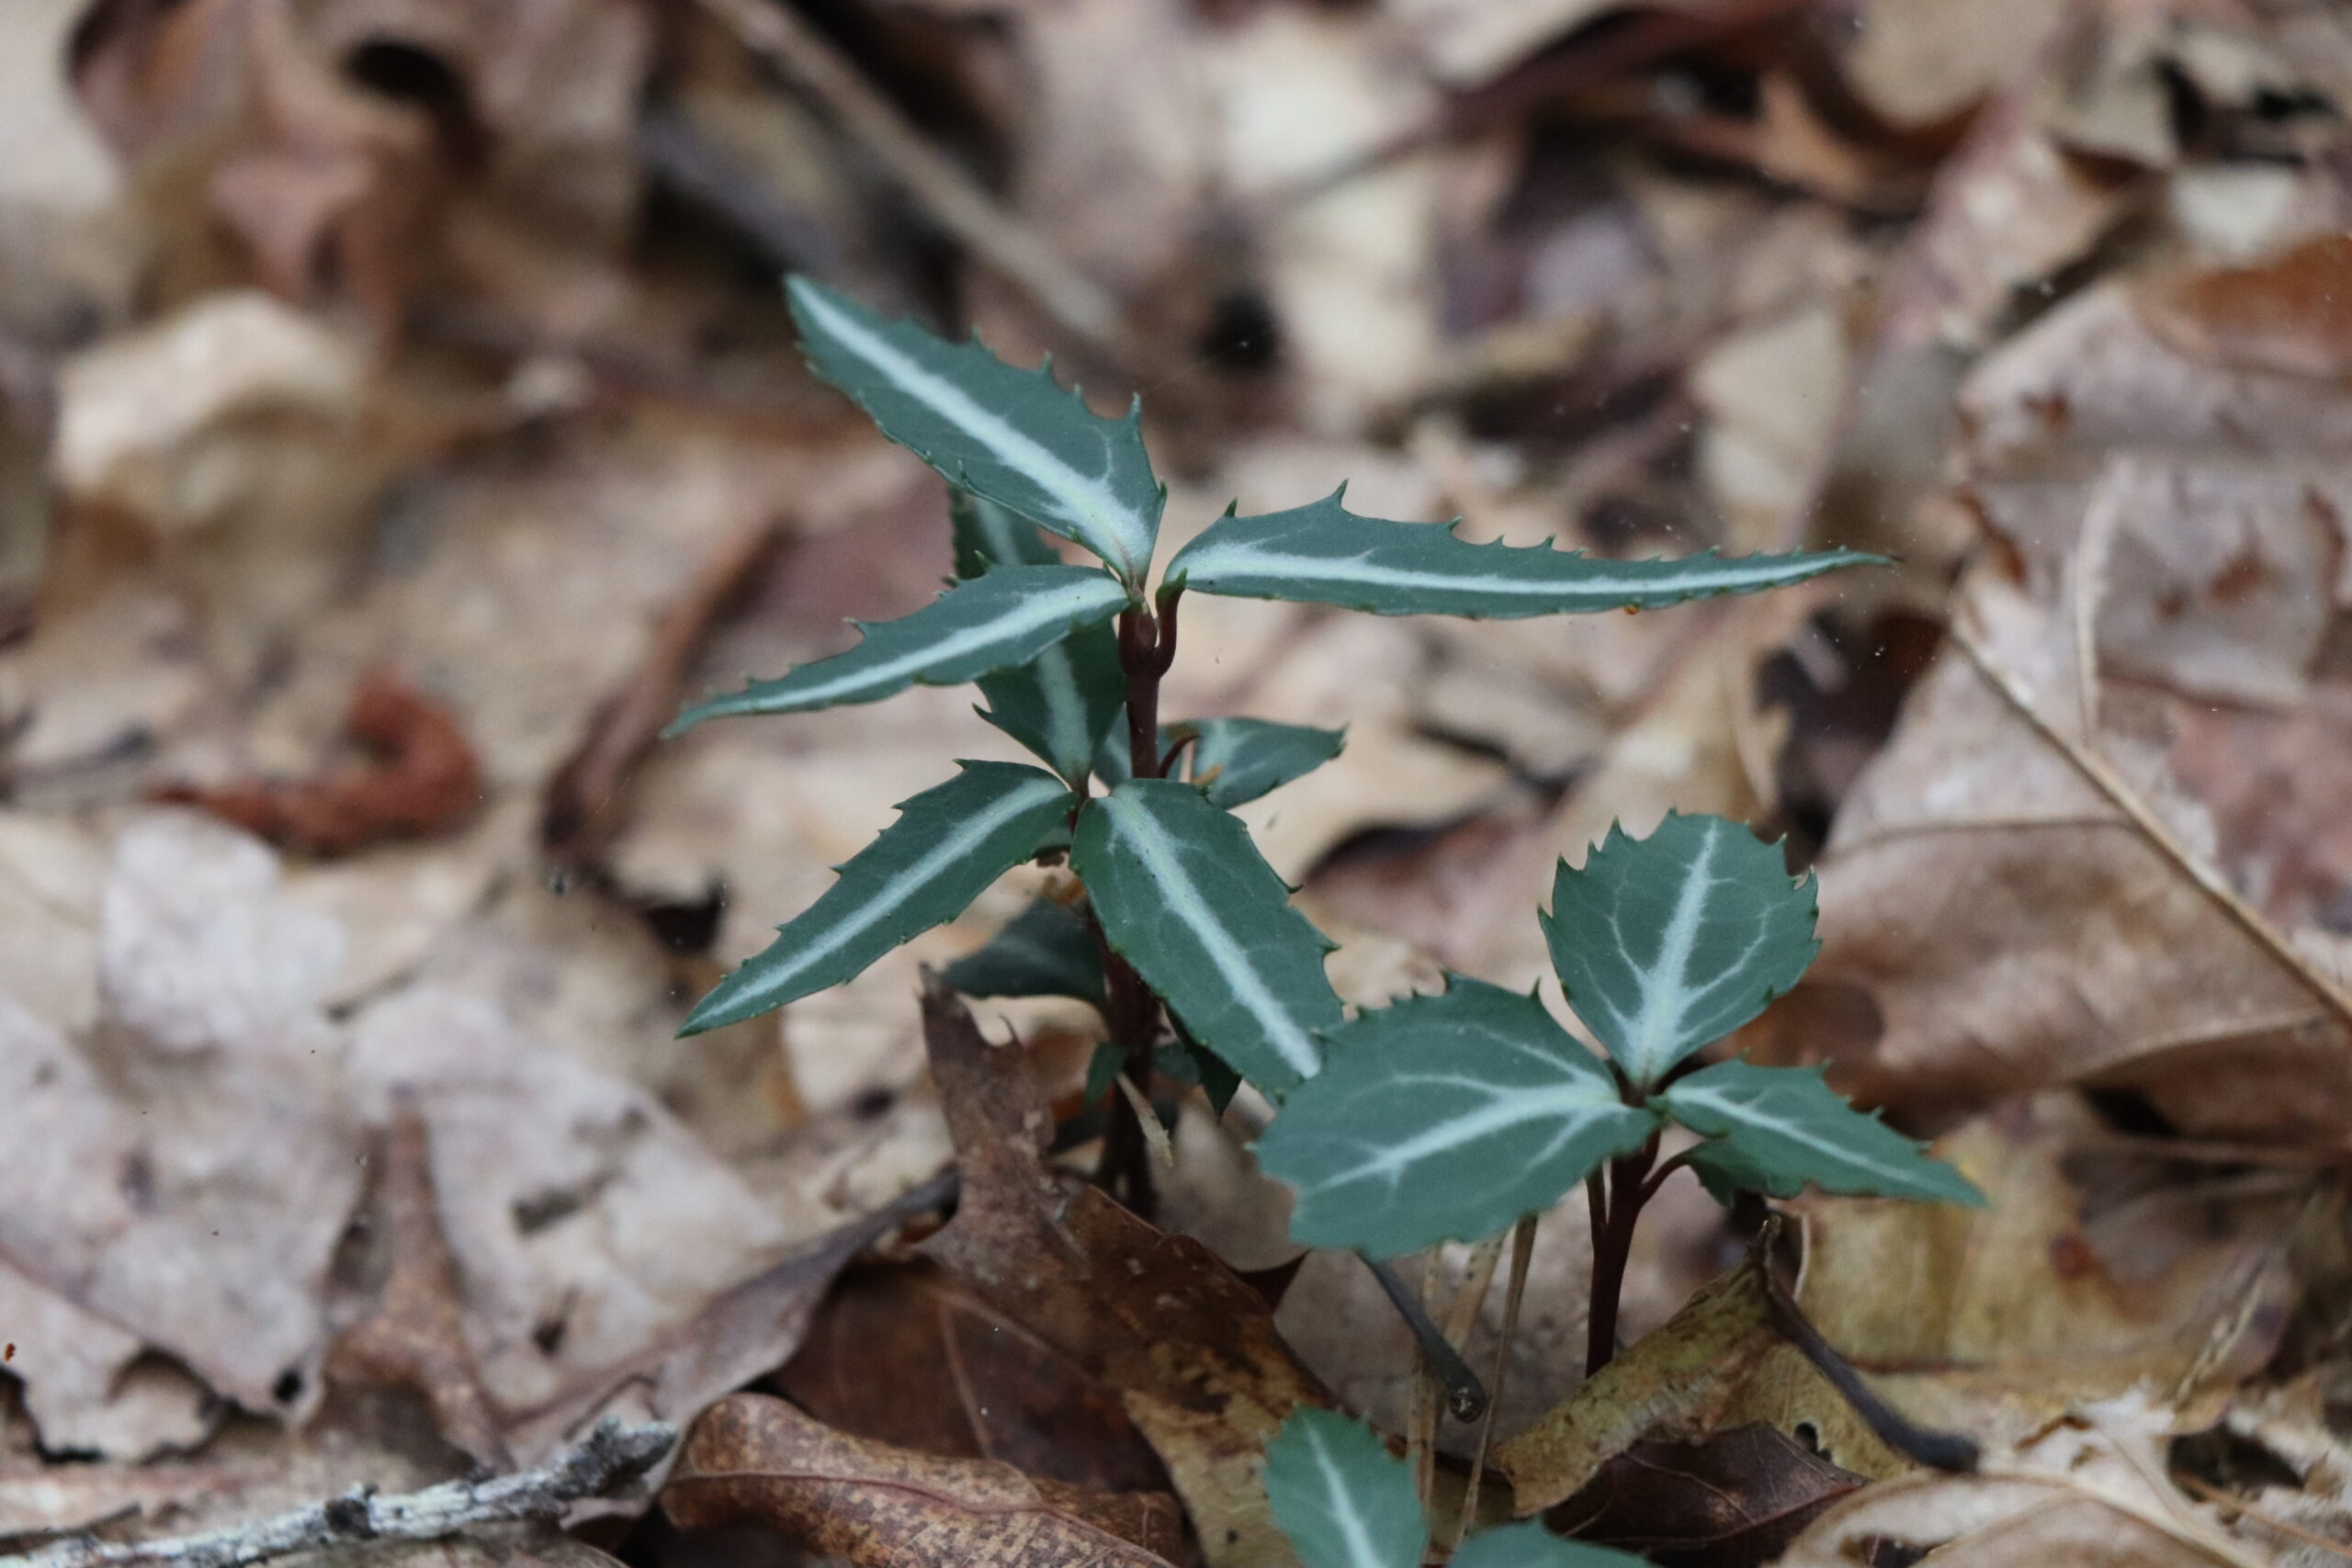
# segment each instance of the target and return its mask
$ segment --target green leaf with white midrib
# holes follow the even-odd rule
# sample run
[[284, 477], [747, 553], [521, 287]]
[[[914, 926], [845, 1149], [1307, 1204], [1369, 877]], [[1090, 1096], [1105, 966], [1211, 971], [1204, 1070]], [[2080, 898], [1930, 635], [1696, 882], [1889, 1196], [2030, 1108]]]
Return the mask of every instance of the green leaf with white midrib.
[[1578, 870], [1560, 863], [1550, 910], [1541, 918], [1556, 971], [1576, 1013], [1635, 1082], [1650, 1086], [1690, 1054], [1747, 1022], [1796, 982], [1816, 953], [1815, 887], [1789, 876], [1781, 852], [1725, 818], [1670, 813], [1647, 840], [1634, 840], [1616, 825]]
[[1256, 1147], [1261, 1169], [1297, 1190], [1290, 1233], [1299, 1244], [1393, 1257], [1451, 1239], [1473, 1240], [1497, 1234], [1522, 1214], [1545, 1209], [1607, 1160], [1637, 1149], [1660, 1125], [1653, 1112], [1625, 1105], [1608, 1073], [1531, 997], [1457, 976], [1442, 995], [1408, 998], [1326, 1032], [1324, 1070], [1292, 1093]]
[[1350, 514], [1341, 503], [1342, 492], [1306, 506], [1258, 516], [1221, 518], [1194, 538], [1169, 564], [1166, 581], [1197, 592], [1329, 604], [1383, 615], [1440, 615], [1473, 618], [1503, 618], [1660, 607], [1700, 597], [1745, 592], [1794, 583], [1841, 567], [1883, 563], [1882, 558], [1845, 550], [1725, 558], [1712, 552], [1681, 559], [1615, 560], [1541, 546], [1472, 545], [1455, 536], [1453, 524], [1408, 523]]
[[1001, 930], [986, 945], [944, 968], [944, 977], [955, 990], [975, 998], [1067, 997], [1101, 1007], [1105, 999], [1105, 985], [1099, 949], [1081, 912], [1048, 898], [1037, 898]]
[[1775, 1197], [1792, 1197], [1808, 1184], [1839, 1194], [1945, 1201], [1982, 1206], [1985, 1199], [1962, 1175], [1873, 1116], [1857, 1111], [1826, 1085], [1822, 1068], [1763, 1067], [1742, 1060], [1712, 1066], [1676, 1082], [1660, 1095], [1659, 1103], [1675, 1121], [1713, 1141], [1695, 1149], [1690, 1159], [1712, 1189], [1750, 1190]]
[[1141, 439], [1138, 404], [1121, 421], [1093, 415], [1078, 394], [1057, 387], [1048, 367], [1023, 372], [999, 359], [978, 342], [950, 344], [908, 321], [883, 319], [836, 291], [794, 276], [787, 290], [806, 355], [818, 375], [855, 400], [889, 438], [905, 446], [955, 483], [1096, 553], [1130, 583], [1141, 584], [1148, 572], [1165, 493], [1153, 473]]
[[[977, 682], [989, 705], [981, 716], [1032, 751], [1076, 788], [1083, 787], [1098, 747], [1119, 716], [1125, 695], [1114, 627], [1107, 621], [1079, 628], [1024, 664], [983, 675]], [[957, 574], [967, 581], [1006, 565], [1052, 565], [1060, 559], [1035, 525], [1001, 506], [960, 490], [951, 491], [951, 512]]]
[[1322, 968], [1330, 945], [1288, 902], [1288, 889], [1259, 853], [1242, 824], [1186, 783], [1131, 779], [1084, 807], [1072, 841], [1071, 864], [1083, 882], [1110, 944], [1169, 1005], [1193, 1037], [1261, 1088], [1277, 1093], [1313, 1075], [1321, 1062], [1314, 1032], [1338, 1023], [1343, 1010]]
[[1290, 1415], [1267, 1450], [1264, 1481], [1273, 1516], [1305, 1568], [1419, 1568], [1428, 1538], [1427, 1525], [1407, 1462], [1392, 1456], [1369, 1427], [1330, 1411], [1300, 1406]]
[[1534, 1519], [1482, 1532], [1467, 1540], [1451, 1560], [1450, 1568], [1649, 1568], [1645, 1559], [1617, 1550], [1564, 1539], [1552, 1533]]
[[777, 941], [728, 976], [693, 1010], [680, 1033], [692, 1034], [754, 1016], [853, 978], [876, 960], [922, 931], [957, 917], [1002, 873], [1028, 859], [1046, 832], [1072, 808], [1074, 797], [1061, 780], [1023, 764], [971, 761], [958, 777], [902, 802], [899, 819], [839, 869], [839, 880], [803, 913], [779, 929]]
[[671, 735], [708, 718], [740, 715], [801, 712], [879, 700], [914, 684], [949, 685], [1029, 662], [1079, 628], [1106, 621], [1129, 601], [1118, 581], [1096, 569], [1063, 565], [1001, 566], [979, 578], [956, 583], [927, 606], [898, 620], [860, 625], [861, 642], [844, 653], [801, 666], [780, 679], [754, 682], [742, 692], [712, 699], [687, 710], [671, 726]]
[[[1159, 745], [1163, 757], [1190, 735], [1181, 763], [1189, 780], [1201, 787], [1212, 804], [1228, 809], [1247, 804], [1310, 772], [1338, 755], [1344, 744], [1344, 731], [1243, 717], [1220, 717], [1174, 722], [1160, 726]], [[1095, 773], [1110, 784], [1125, 780], [1130, 772], [1124, 732], [1108, 735], [1096, 758]]]

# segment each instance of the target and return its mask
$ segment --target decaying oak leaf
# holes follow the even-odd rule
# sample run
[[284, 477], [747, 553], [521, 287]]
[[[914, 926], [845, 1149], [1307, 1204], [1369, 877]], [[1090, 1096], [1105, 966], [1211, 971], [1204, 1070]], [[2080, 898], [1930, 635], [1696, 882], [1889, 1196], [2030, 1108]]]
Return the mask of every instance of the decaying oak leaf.
[[[2291, 1171], [2253, 1188], [2237, 1177], [2181, 1183], [2144, 1153], [2099, 1154], [2096, 1121], [2065, 1096], [2006, 1107], [1939, 1141], [1937, 1150], [1979, 1183], [1991, 1201], [1984, 1210], [1815, 1197], [1799, 1201], [1807, 1241], [1802, 1305], [1828, 1343], [1862, 1368], [1887, 1401], [1924, 1426], [1964, 1430], [1995, 1449], [2017, 1447], [2071, 1412], [2143, 1387], [2160, 1391], [2180, 1431], [2215, 1419], [2233, 1390], [2269, 1360], [2294, 1300], [2289, 1249], [2311, 1188]], [[2097, 1156], [2101, 1207], [2086, 1218], [2085, 1191], [2074, 1174]]]
[[1751, 1568], [1777, 1558], [1783, 1548], [1830, 1506], [1866, 1484], [1866, 1479], [1830, 1463], [1777, 1427], [1758, 1423], [1725, 1428], [1696, 1445], [1643, 1441], [1612, 1457], [1585, 1488], [1546, 1514], [1546, 1523], [1564, 1535], [1635, 1552], [1664, 1568]]
[[1924, 1474], [1866, 1489], [1845, 1499], [1816, 1518], [1779, 1561], [1786, 1568], [1851, 1568], [1858, 1563], [1935, 1562], [1970, 1568], [2007, 1568], [2025, 1563], [2078, 1568], [2234, 1568], [2270, 1559], [2225, 1529], [2211, 1513], [2172, 1487], [2151, 1434], [2165, 1425], [2166, 1414], [2137, 1399], [2087, 1408], [2078, 1419], [2050, 1427], [1997, 1472], [1977, 1475]]
[[1024, 1058], [1017, 1050], [989, 1047], [962, 1003], [935, 981], [924, 993], [926, 1040], [964, 1177], [957, 1217], [923, 1248], [984, 1300], [1113, 1390], [1161, 1461], [1187, 1507], [1210, 1568], [1257, 1568], [1292, 1561], [1260, 1483], [1266, 1445], [1295, 1404], [1329, 1405], [1330, 1398], [1277, 1336], [1265, 1300], [1195, 1241], [1158, 1232], [1092, 1188], [1066, 1183], [1040, 1157], [1052, 1122]]
[[683, 1529], [748, 1526], [777, 1530], [799, 1544], [865, 1568], [959, 1568], [967, 1563], [1006, 1568], [1165, 1568], [1182, 1552], [1182, 1523], [1172, 1500], [1161, 1495], [1104, 1493], [1033, 1478], [1001, 1461], [936, 1458], [832, 1431], [776, 1398], [738, 1393], [711, 1407], [695, 1424], [660, 1498], [664, 1512]]
[[[777, 1261], [794, 1241], [786, 1224], [642, 1089], [597, 1070], [558, 1042], [530, 1037], [492, 1000], [423, 981], [368, 1009], [358, 1019], [346, 1059], [347, 1093], [371, 1117], [384, 1116], [396, 1091], [409, 1088], [430, 1136], [432, 1175], [441, 1217], [464, 1289], [465, 1335], [491, 1397], [516, 1424], [509, 1440], [526, 1460], [561, 1438], [549, 1422], [584, 1394], [643, 1381], [660, 1416], [676, 1418], [729, 1385], [702, 1388], [682, 1409], [675, 1390], [632, 1362], [730, 1290]], [[790, 1354], [788, 1337], [769, 1365]]]
[[990, 1459], [1012, 1464], [1030, 1475], [1112, 1493], [1166, 1490], [1167, 1475], [1110, 1390], [926, 1262], [855, 1268], [826, 1296], [800, 1349], [772, 1384], [816, 1418], [842, 1432], [944, 1458]]
[[340, 957], [340, 927], [282, 896], [275, 856], [250, 838], [183, 812], [137, 817], [118, 834], [98, 919], [100, 1021], [70, 1037], [10, 1001], [0, 1001], [0, 1073], [15, 1111], [41, 1134], [0, 1145], [0, 1252], [40, 1286], [174, 1357], [221, 1393], [252, 1410], [299, 1415], [315, 1402], [328, 1266], [358, 1190], [357, 1140], [332, 1073], [335, 1035], [319, 998]]
[[1849, 795], [1821, 863], [1824, 956], [1770, 1027], [1844, 1066], [1862, 1096], [1939, 1117], [2058, 1083], [2133, 1089], [2188, 1133], [2334, 1140], [2352, 1121], [2345, 941], [2334, 923], [2346, 892], [2324, 841], [2299, 842], [2325, 810], [2278, 810], [2258, 782], [2291, 759], [2299, 795], [2352, 762], [2352, 728], [2335, 719], [2352, 697], [2328, 655], [2343, 625], [2346, 518], [2352, 512], [2352, 392], [2303, 377], [2194, 360], [2153, 336], [2124, 284], [2109, 282], [2067, 302], [1980, 365], [1962, 389], [1966, 498], [2001, 546], [1971, 574], [1954, 615], [1976, 651], [1948, 654], [1913, 693], [1896, 735]]
[[1743, 1264], [1701, 1289], [1674, 1318], [1635, 1342], [1533, 1426], [1497, 1447], [1493, 1461], [1511, 1482], [1515, 1511], [1522, 1516], [1551, 1509], [1592, 1485], [1613, 1459], [1647, 1441], [1691, 1445], [1724, 1429], [1764, 1422], [1802, 1441], [1805, 1450], [1842, 1470], [1876, 1479], [1904, 1474], [1912, 1467], [1877, 1438], [1841, 1396], [1775, 1328], [1754, 1264]]

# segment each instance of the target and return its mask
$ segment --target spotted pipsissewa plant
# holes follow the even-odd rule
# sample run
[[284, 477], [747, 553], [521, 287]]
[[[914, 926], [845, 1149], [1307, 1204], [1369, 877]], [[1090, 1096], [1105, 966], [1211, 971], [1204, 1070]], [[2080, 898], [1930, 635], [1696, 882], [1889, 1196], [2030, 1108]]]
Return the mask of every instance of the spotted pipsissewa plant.
[[[1106, 1022], [1088, 1099], [1108, 1098], [1105, 1181], [1148, 1207], [1149, 1170], [1135, 1095], [1110, 1093], [1116, 1078], [1148, 1091], [1155, 1070], [1204, 1086], [1219, 1110], [1243, 1078], [1283, 1108], [1261, 1144], [1265, 1168], [1300, 1189], [1295, 1236], [1380, 1257], [1495, 1232], [1608, 1168], [1598, 1273], [1614, 1280], [1668, 1119], [1706, 1139], [1686, 1158], [1714, 1189], [1788, 1192], [1810, 1179], [1840, 1190], [1966, 1198], [1966, 1184], [1876, 1122], [1849, 1111], [1813, 1073], [1726, 1063], [1677, 1077], [1691, 1053], [1751, 1017], [1793, 980], [1812, 954], [1812, 897], [1746, 831], [1715, 818], [1676, 818], [1645, 842], [1612, 837], [1580, 872], [1562, 871], [1547, 928], [1569, 1002], [1612, 1055], [1606, 1068], [1554, 1023], [1538, 1000], [1470, 980], [1350, 1020], [1324, 972], [1329, 944], [1299, 912], [1233, 810], [1336, 755], [1340, 733], [1238, 717], [1163, 725], [1158, 704], [1186, 592], [1318, 604], [1377, 614], [1501, 618], [1650, 608], [1782, 585], [1875, 558], [1846, 551], [1630, 561], [1461, 541], [1450, 525], [1357, 516], [1333, 496], [1283, 512], [1216, 519], [1150, 580], [1164, 491], [1144, 452], [1138, 412], [1102, 419], [1050, 376], [1005, 365], [976, 341], [955, 345], [797, 277], [789, 297], [810, 365], [951, 484], [956, 578], [936, 600], [902, 619], [867, 626], [855, 648], [691, 708], [673, 730], [720, 716], [799, 712], [883, 698], [914, 684], [978, 683], [989, 717], [1044, 765], [966, 761], [958, 775], [902, 803], [899, 819], [841, 867], [838, 882], [693, 1009], [684, 1033], [741, 1021], [847, 980], [918, 933], [956, 917], [999, 876], [1029, 859], [1066, 855], [1084, 894], [1075, 904], [1039, 901], [946, 976], [971, 996], [1066, 995], [1093, 1004]], [[1069, 564], [1043, 534], [1071, 541], [1100, 564]]]

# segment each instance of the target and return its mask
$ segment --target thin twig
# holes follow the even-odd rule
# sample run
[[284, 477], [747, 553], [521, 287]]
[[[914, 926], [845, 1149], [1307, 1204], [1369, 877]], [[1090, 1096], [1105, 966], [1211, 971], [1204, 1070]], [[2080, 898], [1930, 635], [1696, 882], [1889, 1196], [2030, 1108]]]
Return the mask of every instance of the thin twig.
[[1413, 1292], [1388, 1263], [1359, 1254], [1419, 1342], [1433, 1371], [1447, 1391], [1449, 1410], [1460, 1421], [1476, 1420], [1487, 1409], [1488, 1396], [1484, 1385], [1438, 1326], [1429, 1317]]
[[646, 1474], [675, 1442], [677, 1430], [664, 1422], [626, 1425], [608, 1417], [583, 1441], [538, 1469], [476, 1482], [450, 1482], [406, 1495], [377, 1495], [362, 1490], [262, 1519], [196, 1535], [140, 1542], [102, 1542], [84, 1535], [21, 1556], [0, 1558], [0, 1568], [238, 1568], [298, 1552], [377, 1540], [436, 1541], [475, 1526], [533, 1520], [554, 1522], [577, 1500], [612, 1495]]
[[1454, 1539], [1456, 1549], [1467, 1537], [1475, 1521], [1483, 1477], [1496, 1419], [1507, 1378], [1525, 1289], [1539, 1215], [1532, 1212], [1520, 1217], [1512, 1235], [1512, 1255], [1507, 1288], [1504, 1316], [1487, 1406], [1481, 1422]]
[[2105, 758], [2056, 728], [1967, 628], [1955, 623], [1951, 637], [1978, 672], [2041, 737], [2052, 745], [2169, 860], [2254, 940], [2291, 972], [2344, 1021], [2352, 1024], [2352, 996], [2303, 955], [2267, 919], [2228, 886], [2219, 871], [2193, 853], [2154, 814]]
[[2343, 1558], [2352, 1559], [2352, 1548], [2267, 1512], [2222, 1488], [2187, 1473], [2174, 1477], [2177, 1484], [2206, 1501], [2236, 1513], [2262, 1526]]
[[1780, 1229], [1778, 1216], [1769, 1219], [1751, 1245], [1750, 1258], [1776, 1329], [1805, 1357], [1880, 1439], [1895, 1451], [1928, 1468], [1951, 1473], [1973, 1473], [1982, 1456], [1977, 1444], [1965, 1435], [1920, 1427], [1885, 1403], [1812, 1325], [1772, 1271], [1768, 1252]]
[[1118, 309], [1111, 296], [986, 192], [967, 173], [932, 144], [842, 52], [791, 7], [770, 0], [699, 0], [704, 9], [730, 29], [743, 45], [771, 62], [810, 96], [911, 195], [938, 224], [968, 247], [975, 256], [1020, 289], [1065, 330], [1116, 362], [1131, 359]]

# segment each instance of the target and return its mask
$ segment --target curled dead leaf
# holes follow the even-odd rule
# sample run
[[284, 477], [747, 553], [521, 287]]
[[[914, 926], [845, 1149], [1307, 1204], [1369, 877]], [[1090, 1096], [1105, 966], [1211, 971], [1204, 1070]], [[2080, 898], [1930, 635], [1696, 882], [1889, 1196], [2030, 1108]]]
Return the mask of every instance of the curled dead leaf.
[[213, 788], [175, 784], [158, 792], [162, 801], [197, 806], [281, 847], [318, 855], [348, 854], [391, 838], [435, 838], [457, 829], [485, 798], [480, 768], [463, 732], [447, 710], [390, 675], [379, 673], [367, 679], [354, 695], [345, 724], [349, 738], [378, 758], [371, 765], [337, 770], [306, 781], [256, 781]]
[[1020, 1048], [990, 1048], [960, 1001], [934, 980], [924, 996], [926, 1044], [962, 1166], [965, 1193], [956, 1220], [922, 1248], [989, 1303], [1117, 1393], [1128, 1416], [1167, 1468], [1213, 1568], [1255, 1568], [1291, 1561], [1289, 1546], [1271, 1516], [1261, 1478], [1266, 1444], [1295, 1404], [1329, 1405], [1330, 1397], [1277, 1335], [1265, 1300], [1196, 1241], [1159, 1232], [1092, 1188], [1068, 1183], [1041, 1158], [1052, 1121]]

